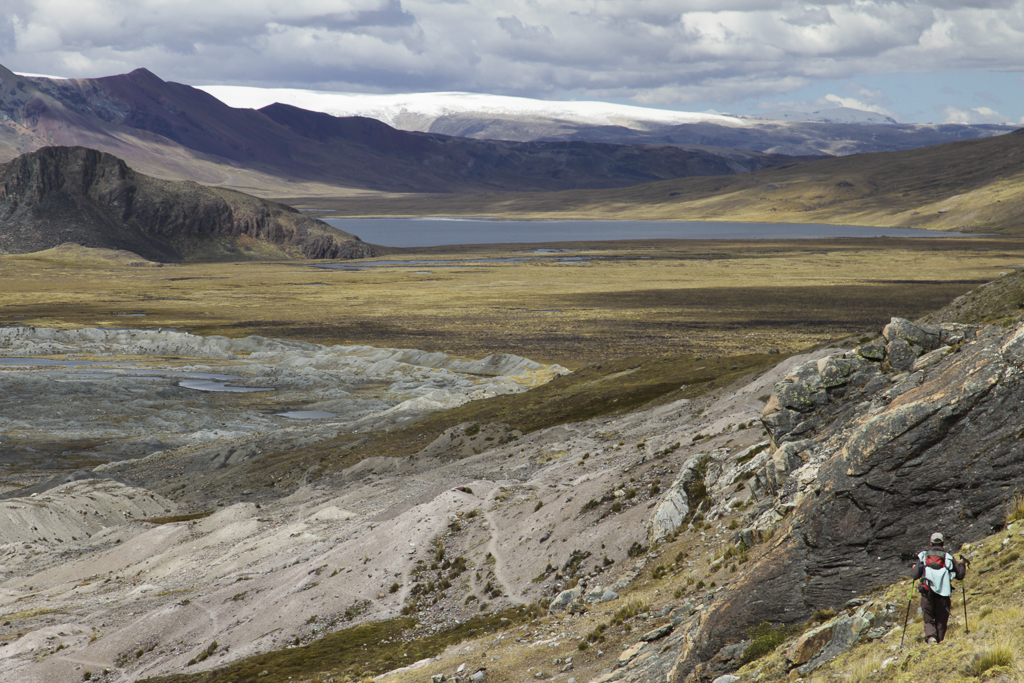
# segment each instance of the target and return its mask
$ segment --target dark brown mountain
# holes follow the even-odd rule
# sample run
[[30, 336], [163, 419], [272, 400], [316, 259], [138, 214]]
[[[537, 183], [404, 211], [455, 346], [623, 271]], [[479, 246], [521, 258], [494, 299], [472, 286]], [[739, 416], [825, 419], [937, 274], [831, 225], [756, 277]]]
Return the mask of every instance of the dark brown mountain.
[[276, 104], [259, 111], [233, 108], [190, 86], [163, 81], [145, 69], [106, 78], [60, 80], [20, 77], [0, 66], [0, 160], [48, 145], [81, 145], [116, 154], [140, 171], [160, 177], [259, 189], [283, 197], [290, 182], [310, 182], [342, 187], [399, 192], [464, 192], [621, 187], [651, 181], [698, 175], [730, 175], [795, 161], [795, 157], [731, 150], [717, 152], [673, 146], [625, 145], [579, 141], [521, 142], [480, 140], [395, 130], [377, 121], [360, 118], [338, 118]]
[[294, 257], [317, 258], [356, 258], [376, 255], [375, 248], [350, 235], [286, 206], [222, 188], [209, 188], [190, 181], [165, 181], [137, 173], [113, 155], [81, 147], [47, 147], [21, 156], [0, 168], [0, 253], [24, 253], [42, 250], [70, 242], [92, 247], [126, 250], [155, 261], [239, 260]]

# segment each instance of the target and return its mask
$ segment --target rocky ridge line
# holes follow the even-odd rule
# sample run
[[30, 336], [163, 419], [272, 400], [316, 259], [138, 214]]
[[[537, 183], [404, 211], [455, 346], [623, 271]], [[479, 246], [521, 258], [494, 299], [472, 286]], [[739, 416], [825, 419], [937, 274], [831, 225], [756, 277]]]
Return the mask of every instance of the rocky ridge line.
[[273, 256], [278, 258], [345, 259], [370, 257], [378, 253], [373, 246], [289, 207], [228, 190], [205, 187], [194, 182], [160, 180], [132, 171], [124, 161], [110, 154], [82, 147], [45, 147], [18, 157], [0, 169], [0, 253], [21, 253], [39, 251], [71, 242], [90, 247], [128, 250], [152, 261], [223, 260]]

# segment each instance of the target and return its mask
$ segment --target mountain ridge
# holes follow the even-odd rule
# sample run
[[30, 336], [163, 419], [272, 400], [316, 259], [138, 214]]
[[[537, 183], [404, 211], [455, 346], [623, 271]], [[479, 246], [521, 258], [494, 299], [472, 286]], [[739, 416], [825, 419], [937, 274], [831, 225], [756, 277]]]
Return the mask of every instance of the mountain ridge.
[[[377, 140], [344, 134], [343, 129], [365, 130], [366, 119], [334, 119], [330, 125], [336, 133], [326, 140], [304, 137], [305, 126], [285, 127], [262, 111], [232, 108], [197, 88], [164, 81], [144, 68], [125, 74], [92, 79], [56, 80], [18, 76], [0, 66], [0, 160], [47, 145], [79, 145], [114, 153], [149, 175], [229, 186], [256, 187], [265, 195], [286, 196], [297, 185], [310, 183], [342, 193], [347, 189], [381, 192], [458, 192], [512, 189], [535, 191], [581, 187], [607, 188], [691, 174], [737, 173], [795, 160], [789, 157], [753, 152], [730, 152], [651, 145], [620, 145], [565, 141], [525, 143], [481, 140], [394, 130]], [[379, 150], [375, 141], [387, 141]]]
[[0, 253], [22, 253], [40, 251], [71, 242], [87, 247], [125, 250], [154, 261], [208, 260], [285, 257], [324, 258], [361, 258], [379, 253], [373, 246], [291, 208], [229, 190], [205, 187], [190, 181], [164, 181], [135, 172], [122, 160], [113, 155], [81, 147], [47, 147], [21, 156], [0, 167]]
[[362, 116], [375, 118], [399, 129], [474, 138], [525, 141], [571, 140], [615, 143], [673, 145], [684, 147], [727, 148], [801, 156], [833, 155], [902, 150], [960, 140], [1008, 133], [1015, 127], [1007, 125], [927, 124], [900, 124], [886, 116], [840, 107], [806, 114], [779, 111], [776, 118], [673, 111], [595, 102], [558, 102], [467, 93], [424, 93], [380, 95], [234, 86], [198, 86], [232, 105], [259, 108], [277, 102], [337, 116]]

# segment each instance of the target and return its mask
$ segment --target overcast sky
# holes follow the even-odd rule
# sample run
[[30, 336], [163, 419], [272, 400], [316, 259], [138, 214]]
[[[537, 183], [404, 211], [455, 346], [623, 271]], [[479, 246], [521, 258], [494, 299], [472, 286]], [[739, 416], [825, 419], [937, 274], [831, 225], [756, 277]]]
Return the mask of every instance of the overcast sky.
[[858, 0], [817, 3], [757, 0], [2, 0], [0, 19], [0, 63], [15, 71], [73, 77], [109, 76], [144, 66], [164, 79], [191, 84], [232, 84], [380, 93], [464, 91], [564, 100], [599, 100], [685, 110], [751, 114], [780, 109], [810, 110], [844, 105], [887, 114], [902, 122], [1024, 122], [1024, 0], [940, 0], [928, 3]]

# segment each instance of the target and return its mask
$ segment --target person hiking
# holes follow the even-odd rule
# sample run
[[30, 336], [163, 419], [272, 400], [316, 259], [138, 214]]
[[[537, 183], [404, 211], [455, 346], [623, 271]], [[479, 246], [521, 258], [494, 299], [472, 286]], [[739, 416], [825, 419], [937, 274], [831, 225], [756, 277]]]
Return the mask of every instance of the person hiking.
[[924, 625], [925, 643], [932, 644], [942, 642], [945, 636], [951, 607], [951, 578], [964, 579], [966, 572], [966, 563], [963, 558], [958, 562], [944, 549], [944, 536], [936, 531], [930, 538], [930, 548], [919, 553], [911, 575], [914, 580], [921, 579], [919, 587]]

